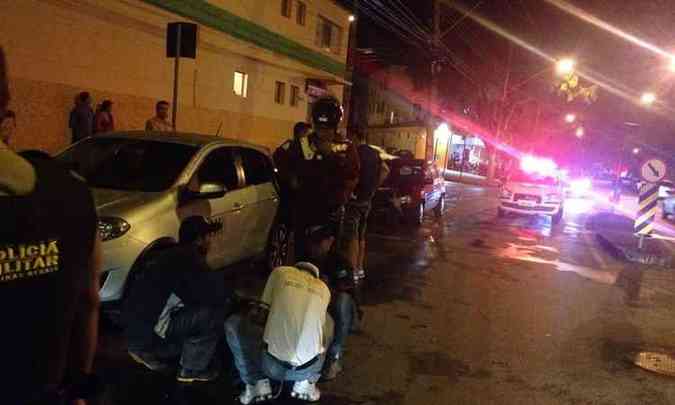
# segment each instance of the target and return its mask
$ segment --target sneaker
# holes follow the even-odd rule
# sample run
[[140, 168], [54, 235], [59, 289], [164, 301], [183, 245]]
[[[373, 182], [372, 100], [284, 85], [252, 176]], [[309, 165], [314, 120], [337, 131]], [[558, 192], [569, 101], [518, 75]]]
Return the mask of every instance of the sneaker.
[[163, 372], [170, 370], [173, 366], [169, 363], [164, 361], [153, 354], [148, 352], [134, 351], [129, 350], [128, 353], [133, 360], [137, 363], [149, 369], [149, 370]]
[[272, 390], [269, 379], [263, 379], [257, 381], [255, 385], [246, 384], [245, 388], [239, 397], [240, 403], [244, 405], [266, 401], [272, 399]]
[[194, 370], [183, 368], [181, 368], [176, 377], [177, 381], [182, 383], [205, 382], [213, 381], [218, 378], [219, 374], [218, 369], [212, 367], [205, 370]]
[[366, 278], [366, 273], [364, 269], [363, 268], [359, 268], [354, 270], [354, 278], [357, 280], [362, 280]]
[[311, 402], [316, 402], [320, 399], [321, 393], [317, 386], [316, 388], [316, 383], [313, 383], [307, 380], [301, 381], [295, 381], [291, 395], [293, 398]]
[[343, 369], [341, 363], [340, 358], [331, 358], [327, 359], [322, 371], [322, 380], [329, 381], [334, 379], [341, 373]]

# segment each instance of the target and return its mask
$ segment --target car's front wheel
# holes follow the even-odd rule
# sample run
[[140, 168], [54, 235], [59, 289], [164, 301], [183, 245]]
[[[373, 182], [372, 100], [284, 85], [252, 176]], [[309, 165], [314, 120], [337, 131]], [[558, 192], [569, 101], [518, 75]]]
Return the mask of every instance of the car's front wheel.
[[266, 254], [266, 268], [270, 271], [277, 267], [288, 264], [291, 236], [290, 228], [287, 223], [281, 221], [277, 221], [270, 232]]

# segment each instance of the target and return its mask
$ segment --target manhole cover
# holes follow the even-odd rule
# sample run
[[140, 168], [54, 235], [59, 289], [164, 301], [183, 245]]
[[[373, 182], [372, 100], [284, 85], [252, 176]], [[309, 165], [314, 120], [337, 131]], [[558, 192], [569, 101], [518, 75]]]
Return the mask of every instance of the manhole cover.
[[658, 352], [638, 352], [632, 356], [632, 362], [639, 367], [652, 372], [675, 377], [675, 357], [670, 354]]

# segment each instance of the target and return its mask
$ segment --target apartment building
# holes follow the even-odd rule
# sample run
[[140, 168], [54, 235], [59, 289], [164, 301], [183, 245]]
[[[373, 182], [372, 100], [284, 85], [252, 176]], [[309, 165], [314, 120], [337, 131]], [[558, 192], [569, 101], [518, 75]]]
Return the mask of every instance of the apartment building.
[[96, 103], [106, 99], [112, 100], [117, 129], [143, 129], [145, 121], [154, 114], [154, 105], [159, 100], [172, 100], [174, 76], [174, 60], [166, 56], [167, 24], [171, 22], [192, 22], [198, 25], [196, 59], [182, 58], [180, 67], [177, 130], [213, 134], [242, 139], [274, 147], [290, 136], [294, 122], [306, 120], [313, 100], [324, 94], [342, 95], [349, 34], [349, 11], [331, 0], [0, 0], [0, 46], [4, 47], [9, 60], [12, 97], [10, 108], [17, 112], [17, 132], [12, 145], [17, 149], [36, 148], [56, 152], [70, 143], [68, 118], [75, 96], [82, 91], [90, 91]]

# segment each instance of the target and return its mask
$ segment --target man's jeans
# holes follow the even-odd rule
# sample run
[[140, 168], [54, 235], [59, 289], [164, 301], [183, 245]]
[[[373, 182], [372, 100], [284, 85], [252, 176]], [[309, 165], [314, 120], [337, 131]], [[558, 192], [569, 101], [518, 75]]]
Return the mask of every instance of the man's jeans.
[[174, 345], [182, 345], [180, 364], [183, 369], [200, 371], [208, 368], [216, 353], [218, 343], [223, 336], [222, 323], [226, 315], [226, 307], [192, 307], [188, 306], [182, 308], [171, 315], [171, 320], [166, 335], [167, 343]]
[[329, 358], [336, 359], [341, 357], [345, 342], [347, 337], [351, 331], [356, 311], [356, 306], [351, 294], [344, 292], [336, 292], [334, 297], [328, 309], [330, 315], [333, 317], [335, 324], [334, 338], [328, 350], [327, 354]]
[[[198, 371], [206, 370], [216, 354], [217, 345], [223, 334], [222, 329], [222, 322], [226, 315], [226, 308], [186, 306], [173, 313], [166, 333], [166, 338], [162, 339], [155, 334], [153, 346], [148, 346], [144, 340], [142, 344], [132, 341], [128, 342], [129, 351], [136, 351], [149, 352], [161, 358], [168, 359], [180, 356], [181, 368]], [[153, 332], [154, 325], [145, 325], [148, 334]]]
[[240, 314], [234, 314], [228, 318], [225, 324], [225, 332], [228, 344], [232, 352], [235, 364], [240, 374], [241, 379], [248, 385], [254, 385], [257, 381], [267, 378], [278, 381], [297, 381], [308, 380], [313, 383], [319, 380], [326, 354], [321, 354], [312, 364], [304, 368], [292, 368], [269, 354], [265, 349], [263, 338], [264, 329]]

